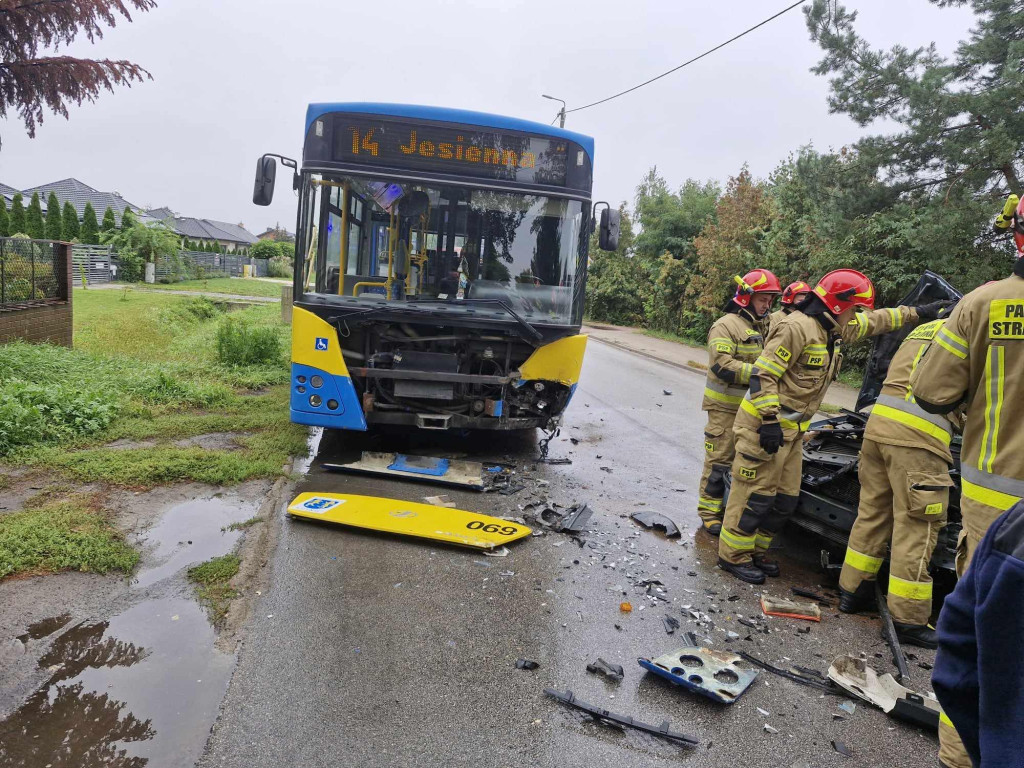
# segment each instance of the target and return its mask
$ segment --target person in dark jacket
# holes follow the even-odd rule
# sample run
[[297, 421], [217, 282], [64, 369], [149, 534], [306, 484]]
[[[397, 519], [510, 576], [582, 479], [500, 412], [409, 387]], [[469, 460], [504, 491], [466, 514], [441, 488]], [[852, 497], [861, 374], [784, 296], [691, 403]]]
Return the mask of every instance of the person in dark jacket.
[[1024, 662], [1020, 651], [1024, 640], [1024, 500], [998, 518], [984, 536], [965, 574], [944, 604], [937, 626], [938, 650], [932, 680], [934, 690], [943, 709], [942, 718], [948, 718], [959, 734], [975, 768], [1021, 768], [1024, 764]]

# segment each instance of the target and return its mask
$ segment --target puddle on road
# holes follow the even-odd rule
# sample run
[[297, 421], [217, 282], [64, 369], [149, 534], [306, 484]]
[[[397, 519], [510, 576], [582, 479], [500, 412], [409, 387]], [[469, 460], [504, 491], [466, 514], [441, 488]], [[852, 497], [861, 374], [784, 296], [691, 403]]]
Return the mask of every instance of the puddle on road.
[[229, 681], [234, 657], [214, 649], [214, 632], [199, 605], [189, 598], [147, 600], [104, 622], [77, 624], [59, 636], [38, 664], [52, 673], [47, 683], [0, 725], [0, 765], [22, 768], [50, 765], [56, 766], [136, 768], [175, 768], [196, 764]]
[[293, 463], [293, 472], [303, 475], [307, 474], [318, 454], [324, 430], [321, 428], [313, 428], [310, 433], [307, 443], [307, 455], [303, 457], [295, 459]]
[[165, 512], [159, 523], [145, 533], [146, 542], [156, 543], [156, 549], [148, 553], [143, 563], [153, 564], [140, 570], [132, 584], [139, 588], [149, 586], [176, 573], [184, 567], [193, 565], [230, 551], [242, 534], [238, 531], [221, 531], [228, 525], [249, 519], [256, 512], [253, 504], [234, 497], [227, 497], [219, 494], [212, 497], [195, 499], [173, 506]]
[[41, 620], [29, 626], [24, 634], [17, 636], [17, 640], [24, 644], [29, 640], [36, 640], [49, 636], [66, 625], [72, 618], [70, 613], [65, 613], [58, 616]]

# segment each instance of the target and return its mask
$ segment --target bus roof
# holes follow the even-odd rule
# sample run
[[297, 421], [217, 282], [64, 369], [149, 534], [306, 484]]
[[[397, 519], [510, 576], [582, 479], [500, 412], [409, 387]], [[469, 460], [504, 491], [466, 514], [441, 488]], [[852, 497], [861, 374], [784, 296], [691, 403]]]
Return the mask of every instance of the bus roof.
[[308, 105], [305, 128], [307, 134], [314, 119], [331, 112], [348, 112], [383, 115], [457, 123], [512, 130], [566, 139], [577, 143], [585, 150], [593, 163], [594, 141], [592, 137], [541, 123], [516, 118], [473, 111], [417, 105], [365, 102], [339, 102], [335, 103], [313, 103]]

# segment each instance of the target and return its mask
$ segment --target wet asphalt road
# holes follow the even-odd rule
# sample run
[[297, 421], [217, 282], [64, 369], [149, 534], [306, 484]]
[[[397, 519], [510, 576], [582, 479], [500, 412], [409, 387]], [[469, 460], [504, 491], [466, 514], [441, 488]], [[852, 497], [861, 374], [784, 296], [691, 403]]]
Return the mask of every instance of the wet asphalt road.
[[[592, 342], [580, 385], [550, 455], [571, 457], [572, 465], [533, 467], [535, 436], [497, 436], [433, 443], [405, 438], [323, 440], [313, 468], [297, 489], [383, 495], [416, 501], [447, 492], [462, 508], [500, 515], [520, 515], [519, 506], [543, 496], [564, 505], [586, 500], [595, 511], [582, 548], [566, 535], [550, 534], [514, 543], [507, 558], [490, 558], [473, 551], [282, 518], [271, 588], [259, 601], [202, 766], [411, 766], [616, 766], [885, 766], [935, 765], [937, 739], [861, 703], [851, 715], [836, 709], [842, 700], [762, 672], [747, 693], [732, 706], [718, 705], [644, 673], [635, 659], [660, 655], [685, 644], [678, 634], [691, 629], [710, 648], [743, 650], [779, 665], [797, 664], [824, 672], [836, 654], [865, 652], [880, 671], [892, 671], [876, 618], [844, 616], [825, 608], [822, 624], [786, 619], [767, 619], [768, 634], [751, 630], [736, 619], [761, 616], [757, 591], [717, 570], [715, 543], [699, 530], [694, 510], [702, 449], [701, 376]], [[439, 454], [458, 451], [483, 460], [513, 459], [524, 471], [529, 488], [513, 496], [448, 490], [422, 484], [326, 473], [318, 462], [346, 457], [365, 448]], [[597, 724], [543, 695], [543, 688], [572, 689], [580, 699], [657, 725], [664, 721], [701, 741], [697, 748], [679, 747], [656, 737]], [[792, 584], [819, 588], [818, 540], [794, 533], [787, 540], [783, 578], [770, 580], [766, 590], [781, 597]], [[684, 528], [681, 539], [670, 541], [633, 523], [627, 515], [642, 508], [667, 513]], [[625, 679], [616, 685], [584, 670], [598, 656], [625, 667]], [[913, 683], [928, 690], [928, 673], [916, 665], [932, 656], [922, 651], [911, 665]], [[641, 579], [661, 580], [664, 600], [646, 595]], [[681, 620], [681, 630], [669, 637], [661, 620], [667, 614]], [[514, 668], [521, 656], [541, 663], [534, 672]], [[843, 741], [855, 756], [841, 757], [830, 741]], [[634, 607], [627, 615], [619, 610], [624, 600]]]

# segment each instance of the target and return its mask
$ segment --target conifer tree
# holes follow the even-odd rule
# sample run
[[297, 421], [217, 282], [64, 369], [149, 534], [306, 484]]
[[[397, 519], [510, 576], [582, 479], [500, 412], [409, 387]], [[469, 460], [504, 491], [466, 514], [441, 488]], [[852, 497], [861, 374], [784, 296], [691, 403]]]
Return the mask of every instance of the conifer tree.
[[62, 213], [62, 227], [64, 238], [70, 241], [78, 239], [80, 231], [78, 216], [77, 211], [70, 201], [65, 201]]
[[121, 223], [120, 228], [123, 230], [130, 229], [138, 223], [136, 218], [130, 208], [125, 207], [121, 214]]
[[0, 237], [7, 237], [11, 234], [9, 228], [10, 223], [5, 198], [0, 194]]
[[99, 244], [99, 227], [95, 211], [90, 202], [87, 202], [83, 212], [83, 219], [80, 232], [82, 242], [86, 244]]
[[38, 192], [34, 192], [31, 200], [26, 212], [26, 220], [27, 234], [34, 239], [44, 239], [46, 234], [44, 221]]
[[51, 191], [48, 197], [46, 219], [46, 239], [59, 241], [64, 239], [60, 204], [55, 193]]
[[19, 192], [14, 195], [12, 199], [12, 203], [9, 226], [10, 235], [19, 234], [27, 234], [26, 213], [24, 207], [22, 194]]
[[117, 227], [116, 216], [111, 206], [107, 206], [103, 216], [101, 227], [101, 231], [108, 232], [115, 230]]

